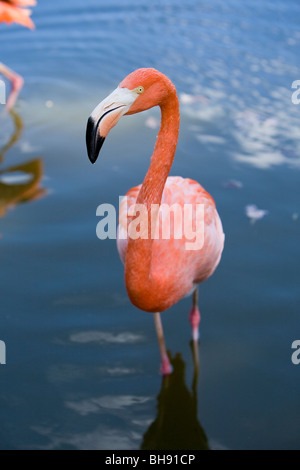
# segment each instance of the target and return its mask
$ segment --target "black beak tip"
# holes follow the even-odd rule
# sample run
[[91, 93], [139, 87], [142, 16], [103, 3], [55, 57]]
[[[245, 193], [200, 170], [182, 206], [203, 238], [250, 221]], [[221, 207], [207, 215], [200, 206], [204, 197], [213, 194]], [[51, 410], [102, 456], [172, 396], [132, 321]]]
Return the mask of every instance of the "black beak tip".
[[94, 164], [95, 164], [95, 163], [97, 159], [97, 158], [91, 150], [90, 152], [88, 148], [88, 157], [91, 163]]
[[100, 136], [98, 133], [99, 122], [97, 123], [90, 117], [88, 121], [86, 132], [86, 141], [88, 157], [93, 165], [95, 163], [97, 159], [102, 146], [104, 142], [105, 138]]
[[89, 154], [89, 159], [92, 164], [96, 164], [95, 163], [97, 159], [98, 158], [95, 159], [91, 156]]

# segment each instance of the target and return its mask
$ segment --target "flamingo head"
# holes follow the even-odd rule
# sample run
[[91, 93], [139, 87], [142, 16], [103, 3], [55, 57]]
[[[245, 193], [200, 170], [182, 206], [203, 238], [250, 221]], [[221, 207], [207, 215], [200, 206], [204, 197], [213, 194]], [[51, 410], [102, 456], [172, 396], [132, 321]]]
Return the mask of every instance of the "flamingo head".
[[176, 94], [175, 86], [172, 83], [165, 75], [155, 69], [147, 68], [143, 68], [135, 71], [128, 75], [111, 94], [104, 99], [94, 110], [88, 120], [86, 135], [86, 139], [88, 155], [91, 162], [95, 163], [105, 139], [109, 132], [117, 123], [122, 116], [138, 113], [146, 110], [158, 105], [163, 107], [171, 93]]

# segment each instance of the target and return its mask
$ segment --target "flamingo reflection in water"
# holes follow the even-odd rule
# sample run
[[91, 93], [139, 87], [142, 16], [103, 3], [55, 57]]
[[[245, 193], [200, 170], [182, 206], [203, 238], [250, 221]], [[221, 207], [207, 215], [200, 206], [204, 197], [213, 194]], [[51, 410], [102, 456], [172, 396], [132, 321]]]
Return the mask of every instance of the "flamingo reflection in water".
[[[18, 204], [35, 200], [41, 198], [47, 193], [46, 189], [40, 187], [43, 175], [43, 163], [41, 157], [33, 160], [6, 168], [0, 170], [0, 218], [6, 215], [8, 209], [14, 208]], [[23, 128], [23, 123], [21, 118], [15, 111], [10, 111], [14, 125], [14, 130], [12, 135], [8, 141], [0, 150], [0, 163], [1, 165], [4, 161], [6, 153], [17, 143], [21, 136]]]
[[194, 374], [191, 392], [185, 383], [185, 364], [180, 354], [176, 354], [172, 359], [170, 352], [169, 355], [171, 364], [173, 368], [173, 374], [162, 376], [162, 384], [160, 392], [157, 398], [157, 416], [144, 435], [141, 450], [209, 450], [210, 448], [207, 436], [198, 418], [197, 399], [197, 387], [199, 371], [198, 346], [193, 340], [191, 343], [194, 359]]
[[[17, 23], [30, 29], [34, 29], [35, 27], [30, 17], [32, 11], [23, 7], [36, 6], [36, 0], [0, 0], [0, 22], [11, 23]], [[11, 83], [11, 90], [6, 105], [7, 111], [11, 110], [14, 106], [24, 82], [23, 78], [5, 65], [0, 62], [0, 74], [4, 75]]]

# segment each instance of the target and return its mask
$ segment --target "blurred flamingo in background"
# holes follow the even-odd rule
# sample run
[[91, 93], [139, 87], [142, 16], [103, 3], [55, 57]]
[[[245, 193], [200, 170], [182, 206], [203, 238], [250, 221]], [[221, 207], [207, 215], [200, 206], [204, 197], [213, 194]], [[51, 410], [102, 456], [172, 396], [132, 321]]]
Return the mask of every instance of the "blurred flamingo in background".
[[[18, 23], [31, 29], [36, 28], [30, 17], [32, 11], [23, 7], [36, 6], [36, 0], [0, 0], [0, 22], [11, 23]], [[24, 82], [23, 78], [0, 62], [0, 71], [11, 83], [12, 87], [6, 105], [6, 109], [9, 110], [13, 108]]]
[[[167, 77], [155, 69], [139, 69], [129, 75], [120, 83], [119, 87], [97, 106], [89, 118], [86, 135], [88, 155], [92, 163], [95, 163], [106, 136], [122, 116], [138, 113], [158, 105], [161, 109], [161, 125], [149, 168], [142, 185], [131, 189], [127, 194], [127, 202], [121, 205], [118, 232], [118, 250], [125, 265], [125, 279], [127, 291], [131, 302], [140, 309], [154, 313], [154, 317], [162, 361], [161, 372], [165, 375], [172, 371], [165, 344], [160, 314], [184, 297], [194, 292], [194, 301], [190, 316], [194, 343], [198, 342], [198, 332], [200, 317], [198, 306], [198, 292], [197, 285], [212, 275], [219, 263], [224, 245], [224, 235], [222, 225], [213, 199], [197, 181], [176, 177], [168, 177], [175, 154], [180, 124], [179, 102], [175, 87]], [[175, 204], [179, 205], [183, 211], [186, 204], [192, 205], [193, 209], [187, 221], [191, 226], [195, 224], [197, 215], [196, 206], [200, 206], [205, 209], [200, 214], [203, 230], [199, 235], [202, 239], [198, 249], [187, 249], [188, 237], [184, 234], [177, 240], [174, 227], [169, 239], [151, 237], [156, 231], [158, 225], [160, 235], [167, 221], [162, 210], [162, 202], [170, 207]], [[147, 214], [147, 231], [141, 229], [139, 238], [131, 237], [130, 224], [138, 219], [134, 209], [135, 204], [145, 207]]]
[[[18, 164], [10, 167], [0, 168], [0, 218], [5, 216], [8, 210], [16, 207], [18, 204], [36, 200], [42, 198], [47, 194], [47, 190], [41, 186], [43, 175], [43, 162], [41, 157], [36, 159]], [[11, 110], [10, 113], [14, 125], [14, 129], [8, 141], [0, 150], [0, 165], [4, 162], [6, 154], [20, 139], [23, 131], [23, 122], [21, 117], [15, 110]]]

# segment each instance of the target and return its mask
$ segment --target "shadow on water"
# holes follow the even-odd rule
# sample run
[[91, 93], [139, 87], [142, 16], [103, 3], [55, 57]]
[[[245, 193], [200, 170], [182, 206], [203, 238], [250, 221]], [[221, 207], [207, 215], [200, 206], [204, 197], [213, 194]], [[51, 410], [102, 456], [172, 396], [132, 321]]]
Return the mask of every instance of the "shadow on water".
[[[46, 189], [40, 187], [43, 174], [43, 165], [42, 158], [38, 158], [33, 160], [0, 170], [0, 218], [6, 215], [8, 208], [12, 208], [18, 204], [35, 200], [42, 197], [47, 193]], [[13, 120], [14, 128], [12, 135], [8, 141], [0, 150], [0, 163], [1, 165], [4, 161], [6, 153], [18, 142], [22, 134], [23, 128], [23, 122], [21, 116], [14, 111], [10, 111], [10, 114]]]
[[176, 354], [173, 358], [169, 354], [173, 369], [173, 374], [162, 377], [162, 383], [161, 390], [157, 398], [158, 405], [156, 418], [144, 435], [141, 450], [209, 450], [209, 445], [207, 436], [198, 419], [197, 404], [197, 387], [199, 372], [198, 347], [192, 344], [192, 348], [194, 359], [194, 375], [191, 389], [190, 391], [185, 382], [185, 364], [180, 354]]

